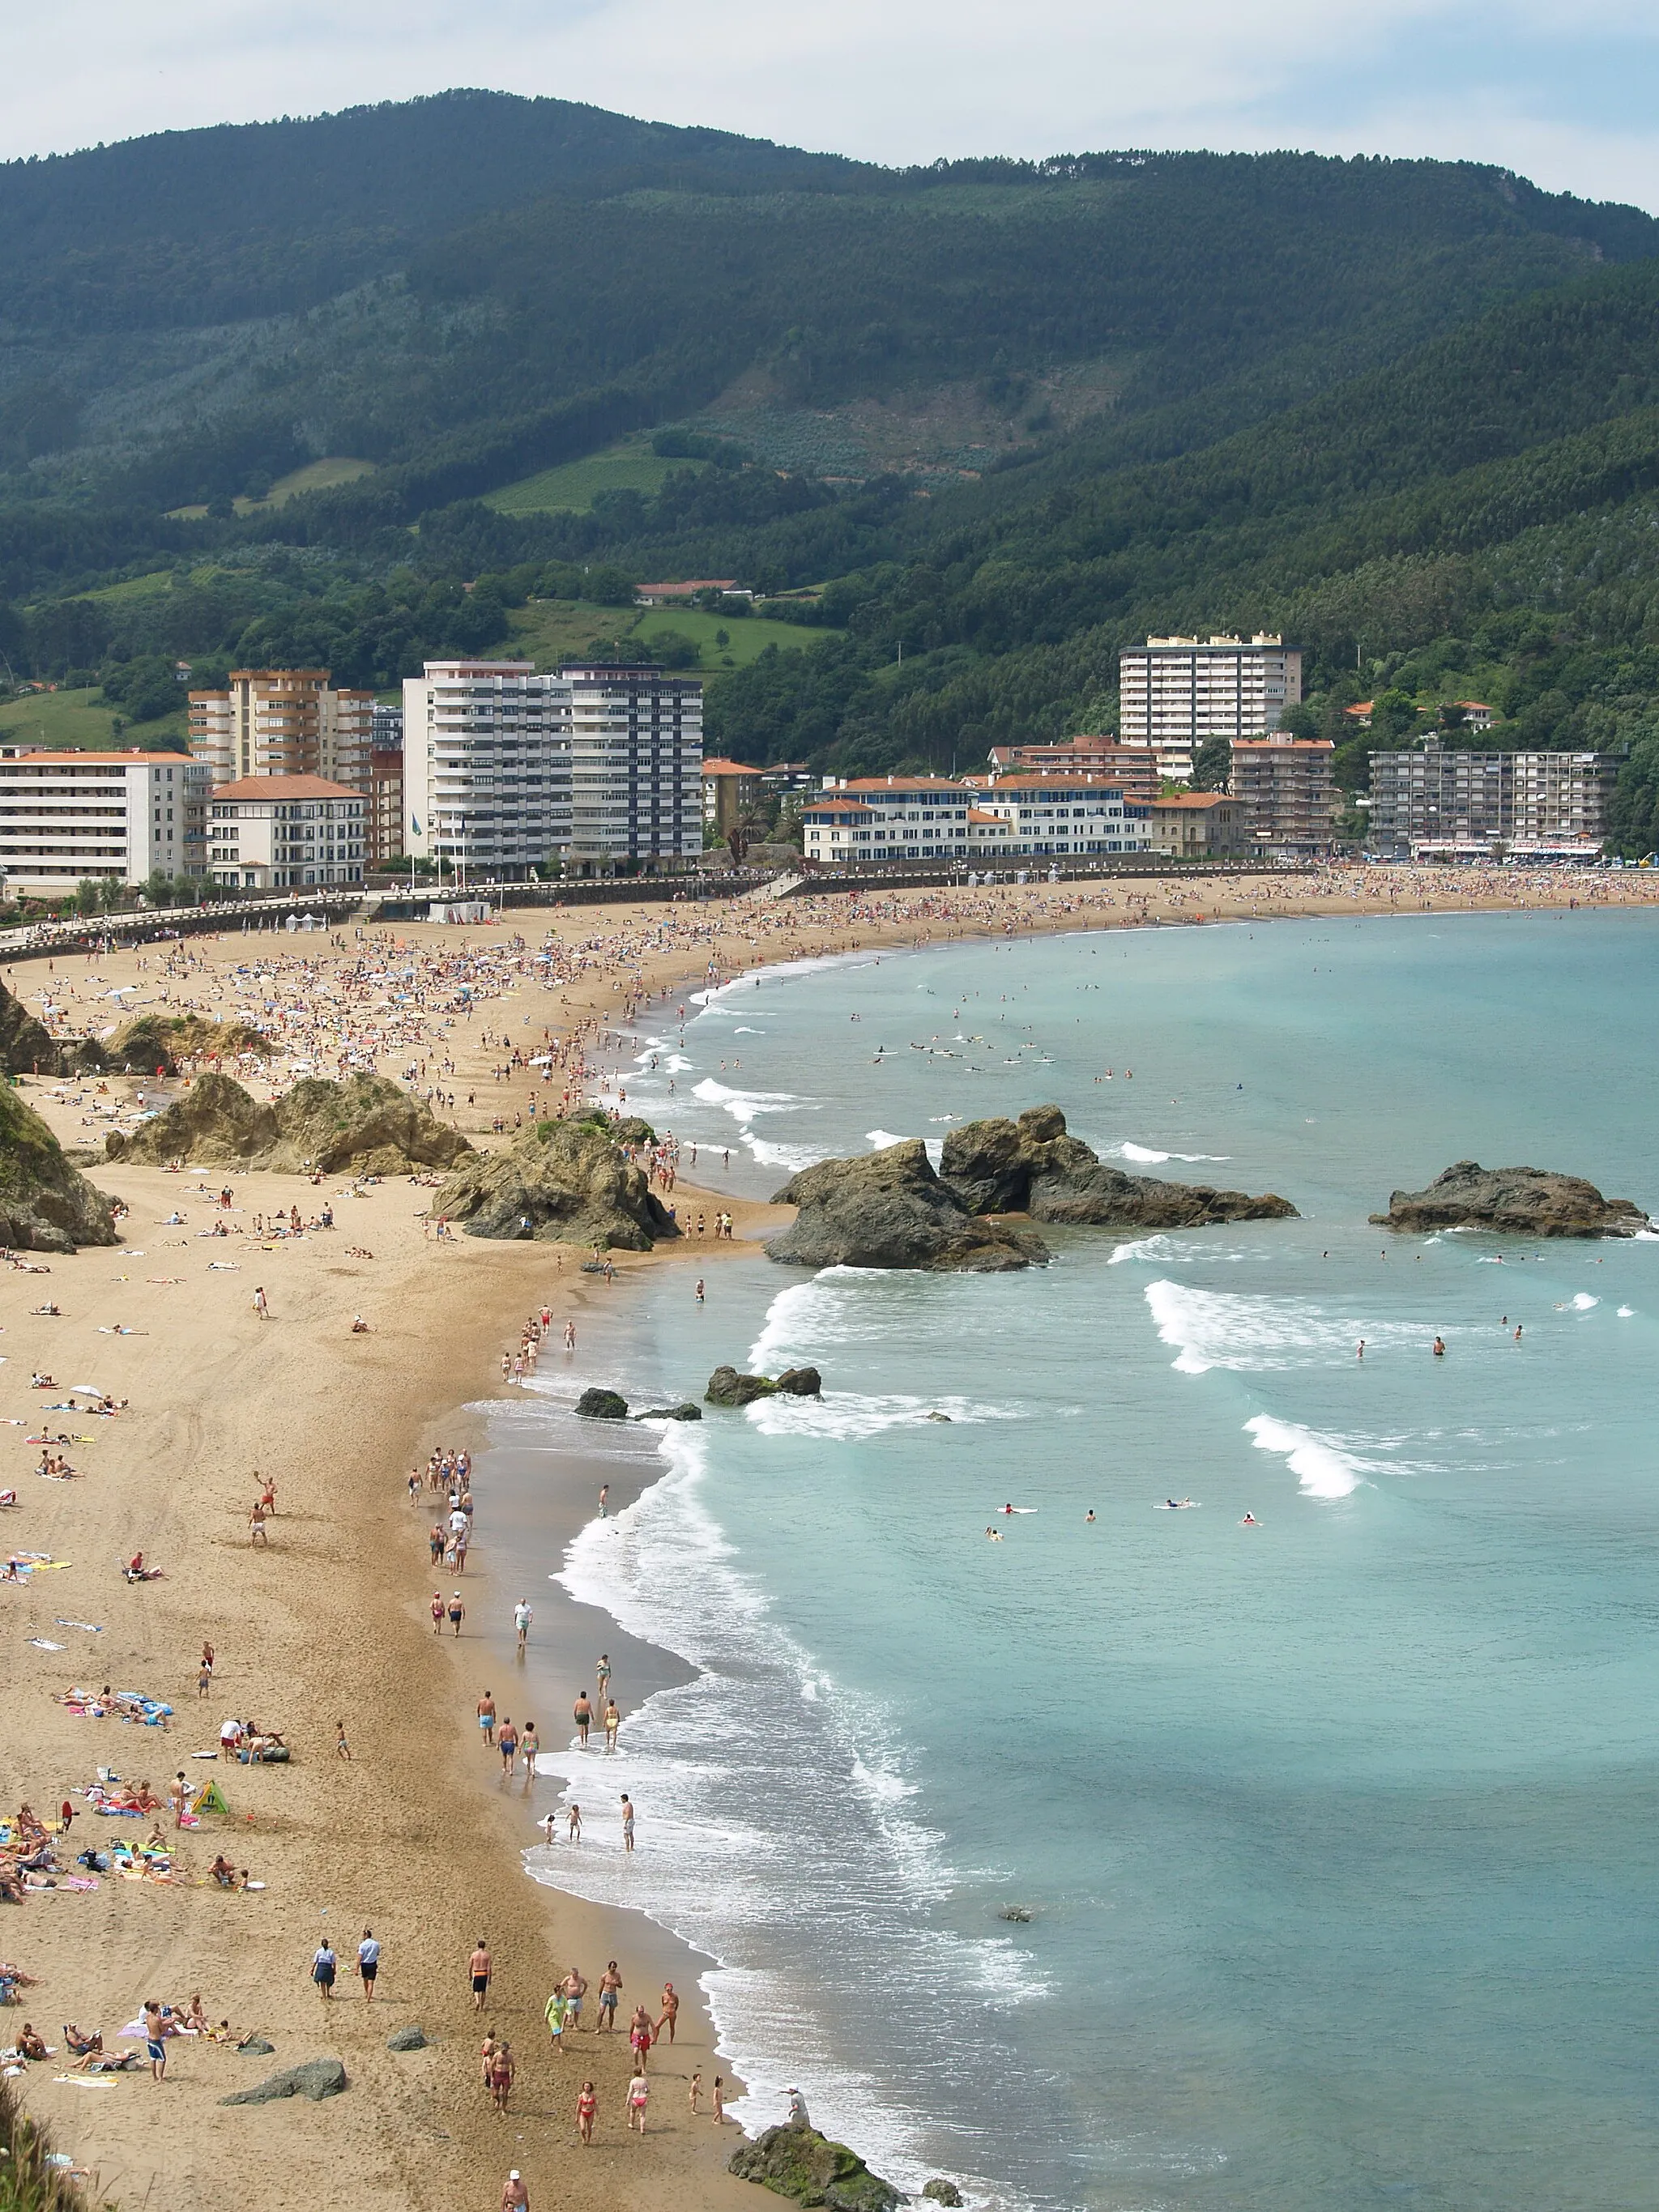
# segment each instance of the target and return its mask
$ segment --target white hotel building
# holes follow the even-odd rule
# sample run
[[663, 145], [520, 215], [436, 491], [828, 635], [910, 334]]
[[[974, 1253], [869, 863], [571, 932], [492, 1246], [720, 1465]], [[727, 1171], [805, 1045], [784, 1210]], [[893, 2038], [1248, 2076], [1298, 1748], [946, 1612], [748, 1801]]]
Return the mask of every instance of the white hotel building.
[[1284, 709], [1302, 698], [1302, 653], [1275, 635], [1258, 633], [1247, 641], [1233, 635], [1149, 637], [1145, 647], [1120, 653], [1120, 738], [1126, 744], [1152, 746], [1163, 776], [1183, 783], [1190, 781], [1194, 753], [1206, 740], [1259, 738], [1276, 729]]
[[831, 867], [863, 866], [877, 861], [946, 860], [976, 867], [1024, 859], [1103, 857], [1146, 850], [1151, 842], [1145, 808], [1126, 802], [1121, 783], [1085, 773], [1019, 774], [982, 787], [928, 777], [874, 778], [827, 784], [821, 795], [802, 806], [804, 854], [809, 864]]
[[555, 860], [585, 873], [606, 873], [623, 865], [655, 874], [691, 866], [702, 848], [702, 686], [653, 667], [578, 664], [543, 674], [526, 661], [428, 661], [422, 678], [404, 684], [405, 851], [484, 880], [521, 880]]
[[199, 876], [204, 867], [210, 769], [185, 755], [138, 751], [15, 751], [9, 748], [0, 758], [0, 866], [9, 889], [35, 896], [62, 896], [88, 878], [139, 887], [153, 874]]

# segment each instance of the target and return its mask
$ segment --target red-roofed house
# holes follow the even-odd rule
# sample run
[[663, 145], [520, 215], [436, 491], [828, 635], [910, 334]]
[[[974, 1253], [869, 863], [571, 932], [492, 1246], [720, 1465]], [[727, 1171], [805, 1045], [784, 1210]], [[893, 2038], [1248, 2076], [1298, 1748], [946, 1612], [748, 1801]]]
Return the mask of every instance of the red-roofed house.
[[756, 805], [763, 790], [762, 769], [724, 757], [705, 758], [702, 763], [703, 818], [706, 826], [714, 829], [721, 838], [726, 838], [744, 814]]
[[362, 884], [367, 856], [367, 800], [364, 795], [344, 786], [313, 775], [248, 777], [221, 786], [213, 793], [209, 811], [209, 870], [216, 882], [240, 888], [303, 887]]

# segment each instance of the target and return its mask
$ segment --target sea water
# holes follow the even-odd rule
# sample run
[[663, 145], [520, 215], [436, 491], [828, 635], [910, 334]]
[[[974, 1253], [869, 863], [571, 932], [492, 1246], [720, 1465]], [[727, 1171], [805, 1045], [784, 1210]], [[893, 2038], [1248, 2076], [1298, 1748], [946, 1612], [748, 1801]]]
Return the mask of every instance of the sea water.
[[[1389, 2201], [1450, 2212], [1652, 2205], [1659, 2130], [1655, 1959], [1659, 1945], [1659, 1486], [1653, 1420], [1659, 1241], [1525, 1244], [1476, 1235], [1395, 1237], [1365, 1218], [1458, 1158], [1569, 1169], [1646, 1206], [1659, 1202], [1653, 1139], [1659, 920], [1580, 914], [1279, 923], [945, 946], [745, 980], [641, 1037], [629, 1103], [699, 1145], [698, 1182], [765, 1194], [794, 1165], [1052, 1100], [1101, 1154], [1140, 1170], [1291, 1197], [1300, 1219], [1134, 1237], [1056, 1231], [1047, 1269], [986, 1278], [788, 1269], [748, 1259], [663, 1273], [639, 1290], [638, 1328], [603, 1374], [544, 1372], [550, 1435], [570, 1433], [561, 1401], [592, 1379], [650, 1403], [694, 1394], [715, 1364], [820, 1366], [825, 1394], [666, 1429], [660, 1481], [571, 1547], [567, 1587], [695, 1662], [697, 1678], [631, 1711], [611, 1775], [640, 1806], [639, 1851], [625, 1861], [606, 1823], [540, 1870], [585, 1894], [638, 1904], [702, 1948], [725, 2048], [750, 2083], [750, 2124], [779, 2118], [784, 2085], [903, 2185], [943, 2172], [993, 2205], [1308, 2212]], [[593, 1760], [555, 1746], [542, 1767], [591, 1796]]]

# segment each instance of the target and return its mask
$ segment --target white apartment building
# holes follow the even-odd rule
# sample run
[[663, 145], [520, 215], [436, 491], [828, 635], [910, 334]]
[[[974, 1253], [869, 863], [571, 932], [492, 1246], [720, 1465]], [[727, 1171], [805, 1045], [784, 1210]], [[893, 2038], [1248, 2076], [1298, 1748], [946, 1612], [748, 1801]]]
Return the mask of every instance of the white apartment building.
[[22, 751], [0, 757], [0, 866], [11, 890], [40, 897], [70, 893], [85, 878], [140, 886], [155, 872], [198, 877], [204, 867], [205, 807], [210, 780], [209, 769], [185, 754], [88, 751]]
[[1381, 858], [1482, 859], [1505, 853], [1530, 858], [1596, 857], [1605, 837], [1607, 809], [1616, 781], [1616, 762], [1596, 753], [1510, 752], [1443, 746], [1432, 741], [1419, 746], [1370, 754], [1367, 844]]
[[367, 853], [368, 799], [347, 787], [313, 776], [261, 775], [232, 781], [214, 789], [210, 805], [209, 867], [215, 882], [238, 889], [302, 888], [362, 884]]
[[257, 775], [318, 775], [367, 792], [374, 736], [375, 702], [372, 691], [332, 689], [327, 669], [233, 671], [227, 691], [191, 691], [189, 696], [189, 740], [191, 755], [208, 764], [216, 784]]
[[567, 855], [571, 835], [570, 701], [568, 686], [526, 662], [467, 659], [426, 662], [422, 677], [404, 684], [404, 851], [482, 880], [527, 880], [530, 870]]
[[562, 664], [557, 678], [566, 688], [569, 712], [572, 815], [568, 863], [577, 873], [605, 874], [624, 866], [654, 875], [694, 867], [703, 844], [702, 689], [700, 680], [672, 676], [658, 666]]
[[693, 865], [702, 846], [702, 686], [654, 667], [580, 664], [539, 674], [529, 662], [428, 662], [424, 675], [404, 684], [405, 849], [481, 879], [519, 880], [553, 860], [588, 874], [635, 867], [653, 874]]
[[970, 864], [1003, 857], [1101, 857], [1148, 850], [1152, 842], [1146, 805], [1126, 799], [1121, 781], [1088, 773], [1042, 773], [1039, 771], [1003, 776], [977, 793], [968, 826]]
[[801, 811], [804, 856], [809, 863], [830, 866], [861, 866], [876, 860], [959, 859], [966, 854], [968, 812], [975, 795], [963, 785], [947, 779], [892, 776], [847, 781], [826, 780], [822, 794], [804, 803]]
[[1302, 654], [1276, 635], [1256, 633], [1249, 641], [1233, 635], [1148, 637], [1146, 647], [1120, 653], [1120, 736], [1125, 743], [1152, 746], [1163, 776], [1179, 781], [1190, 781], [1195, 750], [1207, 739], [1260, 738], [1276, 728], [1283, 711], [1302, 698]]

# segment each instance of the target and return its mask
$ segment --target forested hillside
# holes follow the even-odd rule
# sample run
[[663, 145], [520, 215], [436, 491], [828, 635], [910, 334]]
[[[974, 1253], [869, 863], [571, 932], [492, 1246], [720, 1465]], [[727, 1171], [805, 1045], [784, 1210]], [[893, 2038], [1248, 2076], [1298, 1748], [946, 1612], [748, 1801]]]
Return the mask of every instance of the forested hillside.
[[[388, 686], [428, 653], [621, 630], [635, 578], [726, 574], [775, 596], [803, 647], [711, 658], [710, 731], [726, 750], [848, 768], [975, 763], [993, 739], [1107, 724], [1119, 647], [1147, 629], [1271, 627], [1309, 647], [1315, 696], [1303, 720], [1340, 736], [1344, 779], [1358, 781], [1368, 743], [1431, 725], [1442, 702], [1480, 696], [1528, 743], [1628, 748], [1626, 836], [1652, 842], [1659, 451], [1659, 226], [1638, 210], [1590, 205], [1474, 165], [1246, 156], [1104, 155], [900, 172], [550, 102], [463, 94], [318, 120], [180, 134], [0, 169], [0, 675], [91, 681], [141, 731], [172, 703], [172, 659], [325, 662], [349, 680]], [[670, 458], [660, 490], [598, 490], [581, 509], [538, 511], [537, 473], [629, 438]], [[1346, 706], [1376, 696], [1372, 738], [1356, 735]]]

